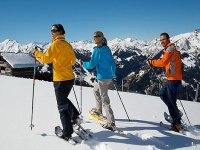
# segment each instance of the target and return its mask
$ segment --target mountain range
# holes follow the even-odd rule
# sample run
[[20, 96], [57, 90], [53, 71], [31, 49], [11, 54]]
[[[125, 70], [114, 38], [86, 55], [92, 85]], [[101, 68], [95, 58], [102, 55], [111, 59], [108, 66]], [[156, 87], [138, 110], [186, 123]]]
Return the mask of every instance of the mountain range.
[[[150, 41], [146, 41], [129, 38], [123, 39], [116, 38], [108, 41], [108, 45], [112, 52], [113, 56], [116, 61], [117, 65], [117, 73], [118, 88], [124, 90], [122, 91], [136, 92], [144, 94], [157, 95], [159, 94], [159, 89], [162, 83], [166, 80], [165, 75], [163, 69], [158, 69], [156, 68], [150, 69], [146, 63], [145, 63], [147, 59], [150, 59], [157, 54], [163, 49], [160, 43], [159, 39], [154, 39]], [[198, 29], [188, 33], [181, 34], [171, 37], [171, 41], [175, 43], [177, 48], [180, 52], [183, 63], [184, 77], [182, 86], [179, 90], [179, 99], [186, 99], [191, 101], [195, 99], [200, 102], [200, 97], [197, 95], [196, 97], [197, 86], [200, 82], [200, 30]], [[46, 50], [50, 45], [50, 43], [41, 43], [35, 42], [28, 44], [21, 44], [14, 40], [7, 39], [0, 43], [0, 52], [28, 53], [32, 53], [36, 45]], [[74, 41], [76, 42], [71, 42], [71, 44], [75, 50], [77, 58], [85, 61], [89, 61], [92, 51], [92, 50], [95, 45], [92, 41]], [[90, 84], [93, 84], [90, 80], [89, 73], [85, 73], [85, 81]], [[162, 53], [156, 57], [162, 57]], [[92, 72], [96, 72], [93, 69]]]

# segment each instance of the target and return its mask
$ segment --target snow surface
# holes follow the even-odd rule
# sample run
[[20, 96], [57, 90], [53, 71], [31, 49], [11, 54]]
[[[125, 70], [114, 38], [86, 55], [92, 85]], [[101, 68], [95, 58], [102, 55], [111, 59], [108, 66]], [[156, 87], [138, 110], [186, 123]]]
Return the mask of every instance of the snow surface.
[[[132, 121], [128, 121], [125, 113], [118, 97], [116, 91], [109, 91], [112, 106], [116, 120], [116, 125], [127, 132], [127, 136], [123, 136], [104, 129], [96, 122], [92, 120], [88, 117], [88, 112], [95, 104], [92, 88], [83, 87], [83, 117], [84, 121], [83, 126], [90, 131], [94, 138], [88, 141], [85, 141], [78, 145], [73, 146], [58, 138], [54, 134], [54, 127], [61, 124], [59, 118], [59, 114], [57, 109], [53, 86], [53, 83], [49, 82], [41, 81], [36, 80], [35, 89], [34, 112], [33, 122], [35, 126], [32, 131], [30, 130], [31, 112], [32, 88], [32, 80], [30, 79], [11, 77], [0, 75], [0, 116], [1, 120], [0, 127], [0, 150], [62, 150], [66, 149], [75, 150], [136, 150], [175, 149], [200, 149], [200, 121], [198, 115], [200, 112], [200, 104], [195, 102], [182, 101], [192, 124], [196, 129], [192, 132], [185, 135], [166, 130], [165, 128], [159, 126], [159, 122], [162, 121], [166, 123], [163, 118], [163, 112], [168, 110], [163, 103], [158, 97], [130, 93], [120, 92], [123, 102]], [[80, 96], [80, 86], [74, 86], [78, 99]], [[72, 91], [69, 96], [69, 97], [76, 106], [76, 100]], [[184, 115], [183, 119], [186, 123], [186, 118]], [[179, 109], [183, 111], [179, 105]]]

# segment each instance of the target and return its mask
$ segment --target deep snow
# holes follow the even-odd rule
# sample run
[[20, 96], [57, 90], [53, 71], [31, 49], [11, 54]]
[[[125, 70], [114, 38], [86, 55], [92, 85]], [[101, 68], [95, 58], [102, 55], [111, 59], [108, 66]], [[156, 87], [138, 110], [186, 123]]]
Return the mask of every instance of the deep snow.
[[[96, 122], [92, 120], [88, 117], [88, 110], [95, 106], [95, 101], [92, 92], [92, 88], [83, 87], [83, 115], [84, 121], [83, 126], [91, 132], [94, 138], [79, 145], [73, 146], [58, 138], [54, 134], [54, 127], [57, 125], [61, 125], [57, 108], [56, 103], [53, 86], [51, 82], [40, 81], [36, 80], [35, 89], [34, 114], [33, 122], [35, 126], [32, 131], [30, 130], [31, 112], [32, 80], [30, 79], [11, 77], [0, 75], [0, 116], [1, 120], [0, 125], [0, 150], [62, 150], [66, 149], [75, 150], [82, 150], [80, 149], [88, 150], [92, 149], [99, 150], [118, 150], [159, 149], [200, 149], [200, 121], [198, 116], [200, 113], [200, 104], [194, 102], [182, 101], [192, 124], [196, 128], [193, 132], [186, 135], [169, 131], [164, 128], [159, 126], [159, 122], [162, 121], [166, 123], [163, 118], [163, 112], [168, 110], [163, 103], [158, 97], [142, 95], [133, 93], [126, 93], [120, 92], [123, 102], [132, 121], [128, 122], [127, 118], [116, 91], [109, 91], [112, 106], [116, 119], [116, 125], [121, 129], [125, 130], [128, 134], [127, 136], [123, 136], [104, 129]], [[75, 85], [75, 89], [78, 99], [80, 96], [80, 87]], [[73, 92], [71, 92], [69, 97], [76, 106], [76, 102]], [[184, 114], [183, 120], [187, 122]], [[181, 110], [183, 111], [180, 106], [180, 103], [178, 103]]]

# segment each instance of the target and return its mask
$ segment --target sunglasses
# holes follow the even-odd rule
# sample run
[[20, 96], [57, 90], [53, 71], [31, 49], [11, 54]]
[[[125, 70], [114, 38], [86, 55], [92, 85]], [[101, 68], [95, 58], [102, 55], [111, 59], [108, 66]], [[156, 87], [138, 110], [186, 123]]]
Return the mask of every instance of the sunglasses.
[[102, 36], [94, 36], [94, 38], [98, 38]]
[[53, 33], [59, 32], [59, 30], [53, 29], [50, 31]]

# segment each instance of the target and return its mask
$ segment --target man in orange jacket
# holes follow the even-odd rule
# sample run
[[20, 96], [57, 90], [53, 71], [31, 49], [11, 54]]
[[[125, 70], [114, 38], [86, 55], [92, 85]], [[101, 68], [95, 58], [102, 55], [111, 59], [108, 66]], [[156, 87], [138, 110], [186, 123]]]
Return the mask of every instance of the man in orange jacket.
[[182, 74], [182, 63], [179, 52], [177, 51], [176, 46], [172, 43], [170, 42], [170, 38], [168, 34], [166, 33], [162, 33], [160, 36], [160, 42], [161, 44], [164, 48], [164, 53], [162, 58], [161, 59], [153, 60], [148, 60], [148, 62], [151, 66], [160, 67], [165, 67], [166, 74], [167, 78], [167, 82], [165, 83], [160, 91], [160, 97], [167, 106], [170, 114], [173, 120], [172, 126], [171, 130], [178, 132], [181, 130], [181, 117], [176, 103], [177, 101], [177, 89], [180, 84], [181, 86]]

